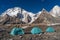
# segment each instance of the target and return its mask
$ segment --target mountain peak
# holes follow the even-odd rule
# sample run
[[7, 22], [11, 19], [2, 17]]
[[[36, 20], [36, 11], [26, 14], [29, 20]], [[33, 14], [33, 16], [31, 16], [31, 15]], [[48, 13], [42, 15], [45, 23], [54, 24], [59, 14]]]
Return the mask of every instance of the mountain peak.
[[2, 12], [2, 16], [6, 15], [7, 14], [10, 16], [15, 16], [13, 15], [17, 16], [17, 13], [20, 12], [21, 12], [21, 8], [17, 7], [13, 7], [15, 8], [11, 8], [7, 9], [3, 14]]
[[41, 12], [42, 13], [48, 13], [48, 11], [47, 10], [43, 8]]
[[44, 11], [45, 9], [46, 8], [41, 9]]
[[[33, 19], [35, 14], [32, 13], [32, 12], [29, 12], [19, 7], [14, 7], [14, 8], [11, 8], [5, 11], [4, 13], [2, 13], [2, 15], [0, 15], [4, 17], [6, 14], [12, 17], [16, 16], [17, 17], [23, 21], [26, 22], [28, 19], [30, 20], [29, 18], [31, 17], [31, 21], [35, 20]], [[26, 17], [29, 17], [29, 18]], [[28, 15], [30, 15], [28, 16]], [[30, 16], [30, 17], [29, 16]]]
[[45, 10], [43, 7], [42, 12], [47, 12], [46, 9]]
[[54, 8], [59, 8], [59, 6], [57, 5], [55, 5]]
[[56, 6], [53, 7], [53, 11], [54, 10], [58, 11], [60, 8], [57, 4]]
[[60, 8], [57, 4], [56, 6], [54, 6], [52, 10], [50, 12], [51, 15], [55, 17], [60, 16]]

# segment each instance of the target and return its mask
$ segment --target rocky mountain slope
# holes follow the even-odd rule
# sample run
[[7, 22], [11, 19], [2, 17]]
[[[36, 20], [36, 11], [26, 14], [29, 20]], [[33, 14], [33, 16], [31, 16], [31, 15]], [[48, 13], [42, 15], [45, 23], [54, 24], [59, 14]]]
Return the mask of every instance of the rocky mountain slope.
[[38, 13], [35, 14], [31, 12], [29, 12], [25, 10], [18, 7], [11, 8], [5, 11], [5, 12], [0, 15], [0, 22], [1, 24], [6, 23], [19, 23], [24, 22], [25, 24], [38, 23], [60, 23], [59, 19], [60, 21], [60, 14], [59, 16], [60, 12], [60, 8], [57, 4], [56, 6], [54, 6], [52, 10], [49, 12], [44, 9], [43, 10], [38, 12]]
[[14, 16], [18, 18], [22, 21], [26, 23], [28, 23], [34, 20], [34, 15], [36, 15], [30, 12], [25, 11], [25, 10], [18, 7], [13, 7], [15, 8], [11, 8], [4, 12], [4, 14], [3, 12], [1, 16], [5, 16], [6, 14], [12, 17], [14, 17]]
[[55, 23], [56, 21], [56, 19], [51, 15], [50, 15], [44, 8], [39, 16], [33, 23]]
[[20, 19], [15, 16], [12, 17], [7, 14], [3, 16], [1, 20], [2, 20], [0, 23], [3, 24], [24, 24], [26, 23], [20, 20]]

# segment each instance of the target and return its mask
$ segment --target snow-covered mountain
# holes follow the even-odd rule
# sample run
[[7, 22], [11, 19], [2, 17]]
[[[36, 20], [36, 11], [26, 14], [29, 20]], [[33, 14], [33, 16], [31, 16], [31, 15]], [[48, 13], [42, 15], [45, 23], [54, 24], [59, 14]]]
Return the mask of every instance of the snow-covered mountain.
[[[46, 9], [43, 8], [41, 12], [40, 10], [39, 12], [35, 14], [31, 12], [29, 12], [19, 7], [13, 7], [15, 8], [11, 8], [7, 10], [3, 13], [0, 15], [1, 17], [0, 18], [3, 17], [5, 17], [6, 13], [8, 16], [14, 17], [15, 16], [21, 20], [22, 21], [29, 24], [33, 23], [36, 19], [37, 20], [38, 17], [41, 16], [42, 11]], [[49, 15], [53, 15], [51, 16], [56, 17], [60, 16], [60, 8], [57, 4], [56, 6], [54, 6], [52, 10], [50, 12], [46, 11], [47, 12], [51, 14]], [[2, 18], [2, 20], [3, 20], [3, 19]], [[1, 20], [0, 19], [0, 21], [1, 21]]]
[[[3, 13], [2, 14], [1, 16], [5, 16], [7, 14], [12, 17], [15, 16], [19, 18], [23, 21], [27, 23], [28, 23], [28, 17], [30, 18], [31, 17], [31, 19], [29, 23], [29, 24], [33, 22], [33, 21], [37, 18], [33, 16], [37, 15], [32, 13], [33, 12], [29, 12], [25, 10], [18, 7], [13, 7], [15, 8], [11, 8], [7, 10]], [[30, 16], [30, 17], [29, 17], [29, 16]]]
[[56, 17], [60, 16], [60, 8], [57, 4], [56, 6], [54, 6], [52, 10], [51, 9], [50, 14], [55, 17]]

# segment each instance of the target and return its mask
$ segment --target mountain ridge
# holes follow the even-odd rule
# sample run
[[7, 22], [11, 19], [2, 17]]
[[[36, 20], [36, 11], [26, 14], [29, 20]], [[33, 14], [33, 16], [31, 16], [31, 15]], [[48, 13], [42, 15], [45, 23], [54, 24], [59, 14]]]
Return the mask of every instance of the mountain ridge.
[[[9, 16], [14, 17], [14, 16], [20, 19], [18, 19], [28, 24], [30, 24], [33, 23], [35, 20], [37, 20], [38, 18], [41, 18], [41, 17], [38, 16], [45, 15], [45, 16], [42, 16], [42, 18], [46, 19], [44, 17], [46, 17], [47, 19], [48, 15], [50, 15], [50, 17], [49, 17], [52, 21], [55, 17], [60, 16], [59, 13], [60, 13], [60, 9], [59, 9], [60, 7], [57, 5], [53, 7], [53, 9], [51, 9], [51, 11], [49, 12], [45, 10], [43, 7], [42, 11], [40, 11], [37, 13], [35, 14], [31, 12], [29, 12], [25, 10], [18, 7], [11, 8], [5, 11], [4, 13], [2, 13], [0, 16], [2, 17], [4, 17], [6, 14], [9, 15]], [[42, 13], [47, 12], [45, 14]], [[50, 18], [50, 17], [52, 17]], [[56, 10], [57, 9], [57, 10]], [[47, 13], [47, 14], [46, 14]], [[46, 15], [45, 14], [46, 14]], [[46, 16], [47, 15], [47, 16]], [[53, 18], [54, 17], [54, 18]], [[52, 18], [52, 19], [51, 19]], [[59, 19], [59, 18], [58, 18]], [[40, 20], [40, 19], [39, 20]], [[0, 21], [1, 21], [1, 20]]]

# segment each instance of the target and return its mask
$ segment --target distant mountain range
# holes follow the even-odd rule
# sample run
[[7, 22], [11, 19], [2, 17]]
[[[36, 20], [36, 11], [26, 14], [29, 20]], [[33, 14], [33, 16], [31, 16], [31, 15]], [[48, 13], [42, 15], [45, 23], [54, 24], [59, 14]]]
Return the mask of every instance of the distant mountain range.
[[18, 7], [11, 8], [5, 11], [5, 12], [0, 15], [0, 24], [26, 24], [39, 23], [60, 23], [60, 7], [57, 5], [53, 7], [50, 12], [49, 12], [44, 9], [41, 10], [43, 11], [39, 11], [39, 12], [35, 14], [31, 12], [29, 12], [25, 10]]

